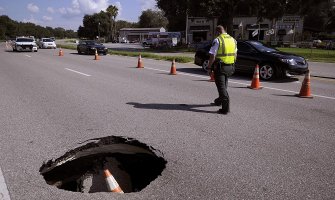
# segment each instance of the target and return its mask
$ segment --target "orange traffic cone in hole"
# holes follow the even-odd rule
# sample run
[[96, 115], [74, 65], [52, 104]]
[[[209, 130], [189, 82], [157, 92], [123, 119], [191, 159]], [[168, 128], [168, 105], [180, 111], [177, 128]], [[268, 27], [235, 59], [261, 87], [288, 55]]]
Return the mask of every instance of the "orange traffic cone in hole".
[[175, 60], [174, 58], [171, 65], [170, 74], [171, 75], [177, 75], [175, 61]]
[[119, 185], [108, 169], [106, 169], [104, 170], [104, 174], [106, 181], [107, 187], [110, 192], [119, 193], [124, 193]]
[[138, 58], [138, 63], [137, 68], [144, 68], [141, 56], [141, 53]]
[[302, 98], [313, 98], [313, 96], [311, 94], [310, 83], [311, 85], [310, 80], [310, 72], [308, 71], [305, 75], [305, 77], [303, 81], [301, 89], [299, 94], [295, 95]]
[[95, 50], [95, 56], [94, 60], [100, 60], [100, 58], [97, 52], [97, 50]]
[[252, 81], [250, 86], [248, 86], [248, 88], [256, 90], [264, 88], [262, 86], [261, 88], [259, 77], [259, 68], [258, 63], [255, 68], [255, 69]]
[[210, 77], [209, 82], [215, 82], [214, 71], [211, 71], [210, 73]]
[[59, 56], [63, 56], [64, 54], [61, 48], [60, 48], [59, 52]]

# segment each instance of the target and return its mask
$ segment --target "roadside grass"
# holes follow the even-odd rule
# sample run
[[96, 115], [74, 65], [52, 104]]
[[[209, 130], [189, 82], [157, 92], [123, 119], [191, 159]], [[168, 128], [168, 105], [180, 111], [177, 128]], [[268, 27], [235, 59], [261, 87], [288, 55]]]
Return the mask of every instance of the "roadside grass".
[[140, 54], [142, 58], [149, 58], [157, 60], [173, 61], [171, 60], [175, 59], [175, 62], [182, 63], [187, 63], [195, 61], [193, 57], [181, 56], [162, 56], [151, 53], [145, 52], [137, 52], [121, 51], [109, 50], [109, 53], [113, 55], [129, 56], [134, 57], [138, 57]]
[[[309, 61], [318, 62], [322, 62], [335, 63], [335, 50], [312, 49], [300, 48], [276, 48], [279, 50], [284, 52], [291, 53], [301, 56], [305, 58]], [[137, 57], [138, 57], [140, 53], [142, 58], [149, 58], [159, 60], [172, 61], [174, 58], [176, 62], [181, 63], [190, 63], [194, 62], [194, 58], [193, 57], [185, 56], [163, 56], [155, 54], [154, 55], [155, 51], [151, 50], [143, 52], [144, 51], [127, 51], [113, 50], [109, 49], [108, 53], [114, 55]], [[70, 44], [61, 44], [57, 46], [65, 49], [69, 49], [76, 50], [76, 45]], [[173, 50], [169, 52], [177, 52]], [[163, 52], [168, 52], [167, 50]], [[185, 52], [189, 52], [191, 51], [187, 51]]]
[[57, 47], [60, 48], [69, 49], [73, 50], [77, 50], [77, 47], [75, 45], [63, 44], [57, 44]]
[[316, 49], [298, 48], [276, 48], [279, 50], [284, 52], [291, 53], [302, 56], [308, 60], [309, 61], [322, 62], [326, 62], [335, 63], [335, 50], [330, 50]]
[[[137, 57], [141, 54], [141, 57], [144, 58], [149, 58], [157, 60], [173, 61], [171, 60], [175, 59], [175, 62], [182, 63], [187, 63], [194, 62], [194, 58], [193, 57], [181, 56], [162, 56], [158, 55], [148, 52], [140, 52], [124, 51], [110, 50], [109, 48], [108, 52], [109, 54], [116, 55], [124, 56]], [[57, 46], [60, 48], [75, 50], [76, 50], [76, 46], [72, 45], [65, 44], [61, 44]]]

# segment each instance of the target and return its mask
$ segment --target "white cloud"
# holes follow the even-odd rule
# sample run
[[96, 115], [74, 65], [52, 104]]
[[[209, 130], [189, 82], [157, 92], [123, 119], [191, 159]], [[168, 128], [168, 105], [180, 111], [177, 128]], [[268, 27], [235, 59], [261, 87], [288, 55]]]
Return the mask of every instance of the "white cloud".
[[38, 13], [39, 11], [39, 7], [38, 6], [33, 4], [34, 3], [30, 3], [27, 5], [27, 9], [31, 12], [34, 13]]
[[59, 8], [58, 10], [60, 14], [65, 15], [67, 14], [66, 8]]
[[49, 8], [48, 6], [47, 11], [52, 14], [56, 12], [55, 11], [54, 8], [50, 7]]
[[118, 8], [118, 13], [117, 20], [119, 15], [120, 17], [122, 14], [122, 9], [123, 11], [122, 6], [120, 2], [116, 2], [112, 5]]
[[155, 10], [157, 9], [156, 4], [156, 0], [138, 0], [141, 6], [141, 9], [142, 11], [150, 9]]
[[5, 9], [2, 7], [0, 7], [0, 15], [4, 14], [5, 13]]
[[44, 16], [42, 17], [43, 21], [52, 21], [54, 19], [52, 17], [48, 16]]
[[68, 15], [72, 16], [76, 16], [82, 13], [81, 12], [79, 9], [71, 8], [67, 8], [67, 11]]
[[109, 0], [72, 0], [72, 4], [71, 7], [64, 8], [64, 7], [58, 9], [58, 12], [65, 17], [72, 17], [79, 16], [82, 14], [91, 14], [100, 12], [101, 10], [105, 11], [109, 5], [110, 5]]
[[38, 20], [36, 20], [33, 16], [32, 14], [29, 19], [25, 19], [27, 18], [23, 19], [23, 22], [28, 23], [28, 22], [36, 24], [38, 24]]
[[105, 11], [108, 7], [110, 5], [109, 0], [73, 0], [72, 4], [74, 8], [79, 9], [84, 13], [87, 14], [91, 14], [100, 12], [101, 10]]

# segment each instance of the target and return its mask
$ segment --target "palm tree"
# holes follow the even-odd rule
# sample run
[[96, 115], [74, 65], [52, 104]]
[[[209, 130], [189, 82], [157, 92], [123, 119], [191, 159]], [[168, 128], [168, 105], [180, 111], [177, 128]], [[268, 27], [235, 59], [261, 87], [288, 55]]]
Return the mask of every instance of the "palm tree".
[[112, 41], [115, 40], [116, 30], [116, 26], [115, 28], [116, 22], [115, 24], [115, 19], [118, 14], [118, 8], [116, 6], [112, 5], [111, 5], [106, 9], [108, 10], [106, 10], [110, 17], [111, 23], [111, 36], [110, 38]]

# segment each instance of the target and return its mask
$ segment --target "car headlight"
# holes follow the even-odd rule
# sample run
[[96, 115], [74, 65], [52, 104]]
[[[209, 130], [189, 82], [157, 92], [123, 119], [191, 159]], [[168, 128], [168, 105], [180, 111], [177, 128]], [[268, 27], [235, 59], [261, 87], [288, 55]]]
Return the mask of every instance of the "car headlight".
[[292, 59], [280, 59], [281, 61], [290, 65], [296, 65], [297, 64], [296, 60]]
[[92, 50], [96, 50], [97, 49], [93, 47], [89, 48]]

